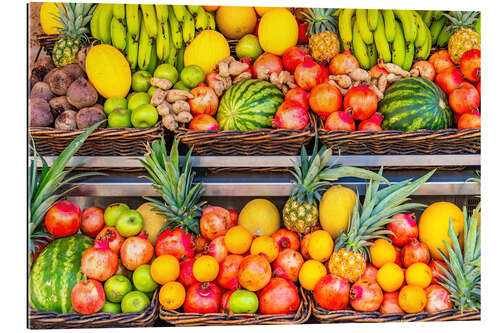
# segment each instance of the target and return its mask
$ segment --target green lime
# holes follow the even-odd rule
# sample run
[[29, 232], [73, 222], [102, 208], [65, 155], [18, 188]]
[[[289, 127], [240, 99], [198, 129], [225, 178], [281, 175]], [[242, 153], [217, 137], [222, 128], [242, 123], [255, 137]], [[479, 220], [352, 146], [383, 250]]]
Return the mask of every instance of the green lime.
[[189, 92], [191, 91], [191, 89], [185, 85], [182, 81], [178, 81], [174, 84], [173, 89], [177, 89], [182, 90]]
[[151, 84], [150, 83], [152, 76], [150, 73], [144, 70], [142, 70], [135, 72], [132, 76], [132, 90], [136, 92], [146, 92], [149, 88]]
[[114, 303], [107, 301], [106, 301], [104, 306], [103, 307], [100, 311], [100, 312], [113, 313], [117, 314], [121, 313], [121, 304], [119, 303]]
[[158, 66], [155, 70], [153, 76], [162, 79], [167, 79], [173, 84], [175, 84], [178, 80], [179, 75], [177, 70], [174, 66], [167, 63]]
[[131, 96], [128, 103], [128, 110], [133, 111], [139, 107], [139, 106], [150, 103], [151, 98], [147, 92], [138, 92]]
[[259, 42], [258, 37], [252, 34], [247, 34], [240, 39], [236, 46], [236, 54], [239, 59], [246, 57], [250, 57], [253, 61], [260, 56], [263, 52], [260, 46]]
[[107, 280], [104, 284], [104, 289], [107, 300], [111, 302], [117, 303], [121, 302], [122, 298], [128, 293], [132, 290], [132, 284], [128, 278], [122, 275], [114, 275]]
[[229, 299], [229, 307], [231, 311], [237, 314], [240, 313], [246, 313], [250, 314], [254, 313], [258, 310], [259, 304], [257, 295], [253, 292], [246, 290], [239, 289], [233, 292]]
[[109, 115], [113, 110], [120, 109], [127, 109], [128, 105], [127, 99], [120, 97], [110, 97], [105, 101], [104, 106], [104, 110], [105, 114], [109, 116]]
[[131, 113], [128, 109], [124, 109], [118, 108], [119, 109], [114, 109], [108, 116], [108, 127], [111, 128], [125, 127], [129, 128], [132, 127], [131, 120]]
[[154, 93], [158, 88], [159, 87], [151, 86], [148, 90], [147, 92], [150, 97], [152, 97]]
[[158, 286], [158, 285], [153, 279], [150, 273], [150, 265], [145, 264], [138, 267], [134, 272], [132, 278], [133, 282], [135, 286], [138, 290], [146, 293], [154, 291]]
[[121, 305], [121, 309], [123, 313], [132, 312], [138, 312], [142, 311], [146, 308], [150, 301], [147, 295], [142, 292], [138, 291], [131, 291], [122, 298]]
[[191, 65], [184, 67], [180, 75], [181, 80], [188, 88], [192, 88], [196, 87], [199, 83], [203, 82], [205, 78], [205, 74], [203, 70], [200, 66], [196, 65]]

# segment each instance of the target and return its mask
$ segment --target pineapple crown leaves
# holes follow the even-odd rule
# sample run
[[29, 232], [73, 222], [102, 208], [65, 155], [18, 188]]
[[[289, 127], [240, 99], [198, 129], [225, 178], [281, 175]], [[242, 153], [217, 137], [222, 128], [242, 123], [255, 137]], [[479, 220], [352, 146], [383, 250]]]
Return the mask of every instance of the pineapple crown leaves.
[[79, 38], [88, 41], [88, 35], [87, 37], [88, 30], [87, 25], [90, 21], [93, 13], [97, 5], [90, 3], [65, 3], [61, 5], [57, 4], [56, 5], [59, 11], [59, 15], [51, 13], [54, 17], [63, 27], [57, 27], [58, 31], [66, 38]]
[[449, 14], [443, 13], [444, 16], [449, 20], [449, 24], [446, 29], [452, 33], [460, 29], [465, 28], [473, 28], [473, 25], [478, 18], [480, 11], [450, 11]]
[[324, 31], [329, 31], [333, 33], [337, 33], [338, 29], [338, 17], [333, 16], [337, 12], [337, 8], [308, 8], [308, 10], [303, 12], [305, 20], [308, 24], [308, 28], [307, 32], [308, 36], [320, 33]]

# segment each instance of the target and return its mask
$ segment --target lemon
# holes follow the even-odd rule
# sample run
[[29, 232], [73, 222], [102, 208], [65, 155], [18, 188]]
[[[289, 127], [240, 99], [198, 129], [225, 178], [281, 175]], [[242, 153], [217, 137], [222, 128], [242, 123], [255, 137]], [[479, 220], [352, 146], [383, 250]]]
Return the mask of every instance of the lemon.
[[306, 261], [302, 266], [299, 272], [299, 281], [302, 287], [308, 290], [312, 291], [319, 280], [323, 277], [327, 275], [327, 271], [325, 266], [320, 262], [312, 259]]
[[393, 245], [384, 239], [377, 239], [372, 246], [369, 247], [372, 263], [373, 265], [378, 268], [382, 267], [385, 263], [395, 262], [396, 258], [396, 251]]
[[333, 251], [334, 243], [333, 239], [327, 231], [323, 230], [319, 230], [312, 232], [309, 240], [309, 244], [308, 251], [311, 258], [320, 262], [323, 262], [329, 259]]
[[404, 275], [403, 271], [401, 267], [394, 263], [385, 263], [377, 272], [376, 277], [376, 281], [385, 292], [392, 292], [398, 290], [402, 285], [404, 281]]
[[405, 273], [406, 281], [409, 285], [416, 285], [425, 288], [431, 284], [432, 278], [432, 272], [429, 266], [423, 263], [414, 263], [408, 267]]

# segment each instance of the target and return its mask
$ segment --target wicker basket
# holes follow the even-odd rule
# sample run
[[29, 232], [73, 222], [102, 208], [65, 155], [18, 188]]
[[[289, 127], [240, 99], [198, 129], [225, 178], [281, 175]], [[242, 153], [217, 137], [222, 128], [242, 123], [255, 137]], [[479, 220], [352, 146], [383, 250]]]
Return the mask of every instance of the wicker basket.
[[158, 288], [153, 295], [152, 301], [142, 312], [113, 314], [111, 313], [99, 313], [88, 315], [83, 315], [76, 313], [70, 313], [62, 314], [54, 312], [43, 312], [29, 309], [28, 321], [28, 325], [30, 329], [78, 328], [82, 328], [139, 327], [149, 327], [153, 325], [158, 315], [159, 306], [158, 297]]
[[214, 326], [237, 325], [274, 325], [301, 324], [307, 322], [311, 314], [311, 306], [308, 299], [305, 296], [303, 289], [299, 287], [300, 299], [301, 299], [299, 307], [295, 314], [273, 315], [249, 314], [231, 314], [218, 313], [202, 314], [184, 313], [167, 310], [160, 305], [159, 318], [170, 324], [177, 326]]

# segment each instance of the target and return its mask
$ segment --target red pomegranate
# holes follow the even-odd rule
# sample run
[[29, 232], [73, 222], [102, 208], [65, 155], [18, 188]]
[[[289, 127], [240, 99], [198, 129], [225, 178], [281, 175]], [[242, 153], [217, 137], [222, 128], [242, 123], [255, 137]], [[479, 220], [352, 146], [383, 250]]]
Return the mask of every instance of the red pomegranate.
[[238, 274], [240, 265], [244, 258], [243, 256], [239, 255], [234, 255], [232, 254], [227, 256], [220, 262], [219, 267], [219, 273], [216, 279], [216, 283], [221, 287], [225, 289], [233, 290], [238, 288], [239, 284], [238, 278]]
[[322, 71], [321, 74], [320, 79], [320, 83], [327, 83], [329, 78], [329, 68], [327, 63], [319, 63], [320, 66]]
[[194, 241], [194, 249], [195, 253], [199, 253], [203, 252], [204, 253], [208, 247], [210, 240], [208, 240], [201, 235], [200, 235], [196, 237]]
[[349, 302], [349, 292], [350, 288], [348, 280], [333, 274], [328, 274], [320, 279], [315, 285], [313, 293], [314, 300], [324, 309], [332, 311], [345, 309]]
[[379, 311], [383, 314], [397, 314], [404, 313], [404, 312], [399, 305], [399, 300], [398, 302], [399, 295], [399, 291], [394, 291], [396, 292], [390, 292], [384, 293], [382, 303], [379, 309]]
[[77, 283], [73, 288], [71, 294], [71, 303], [76, 312], [86, 315], [96, 313], [100, 311], [104, 305], [106, 301], [105, 293], [102, 284], [98, 281], [91, 279], [87, 279]]
[[235, 210], [229, 209], [228, 210], [230, 218], [230, 224], [229, 228], [237, 225], [238, 223], [238, 218], [239, 214]]
[[477, 110], [473, 110], [475, 111], [465, 113], [461, 115], [460, 116], [458, 120], [457, 125], [458, 129], [463, 129], [480, 128], [481, 126], [481, 116], [479, 111]]
[[221, 290], [218, 286], [213, 283], [208, 282], [202, 283], [197, 282], [187, 289], [185, 301], [183, 306], [186, 313], [216, 313], [219, 311], [219, 307], [221, 298]]
[[239, 283], [242, 287], [251, 291], [255, 291], [259, 290], [263, 288], [267, 285], [271, 278], [272, 274], [272, 270], [270, 265], [268, 261], [264, 255], [247, 255], [242, 261], [239, 268], [238, 275], [238, 279]]
[[83, 211], [82, 216], [81, 222], [80, 229], [84, 234], [90, 237], [95, 238], [104, 227], [105, 226], [104, 217], [104, 210], [98, 207], [88, 207]]
[[49, 233], [57, 237], [64, 237], [69, 236], [75, 234], [79, 230], [81, 221], [81, 217], [82, 213], [79, 207], [73, 202], [68, 200], [64, 200], [57, 203], [50, 208], [47, 212], [45, 216], [45, 224]]
[[480, 97], [478, 92], [476, 88], [471, 84], [467, 82], [463, 82], [465, 83], [460, 84], [457, 88], [453, 90], [449, 96], [449, 101], [450, 105], [454, 112], [461, 115], [462, 114], [476, 110], [477, 110], [480, 104]]
[[315, 86], [311, 91], [309, 99], [309, 104], [312, 110], [323, 119], [327, 119], [329, 115], [336, 111], [340, 110], [342, 106], [342, 94], [338, 88], [328, 83], [322, 83]]
[[188, 288], [197, 282], [193, 274], [193, 266], [195, 261], [196, 260], [192, 258], [188, 258], [183, 260], [180, 262], [180, 267], [178, 281], [186, 288]]
[[477, 49], [472, 49], [465, 52], [462, 56], [460, 63], [460, 69], [465, 78], [470, 81], [475, 83], [480, 81], [481, 75], [481, 51]]
[[288, 248], [298, 251], [300, 247], [300, 241], [298, 235], [294, 232], [284, 228], [282, 228], [275, 232], [271, 237], [275, 240], [279, 247], [279, 251], [281, 251]]
[[225, 257], [228, 255], [228, 251], [225, 245], [224, 240], [224, 236], [220, 236], [211, 241], [209, 245], [208, 244], [207, 254], [213, 257], [220, 263], [223, 259]]
[[222, 207], [210, 205], [205, 205], [202, 209], [202, 216], [211, 213], [215, 213], [221, 216], [223, 219], [225, 223], [226, 227], [226, 229], [229, 229], [232, 225], [231, 216], [229, 210], [226, 209]]
[[401, 253], [402, 249], [399, 247], [398, 246], [394, 246], [396, 253], [396, 258], [394, 262], [394, 263], [403, 268], [403, 266], [401, 258]]
[[367, 263], [366, 266], [365, 271], [361, 277], [362, 278], [367, 279], [372, 281], [376, 281], [376, 277], [378, 270], [379, 269], [369, 263]]
[[415, 263], [422, 263], [427, 264], [430, 259], [430, 254], [429, 249], [425, 243], [419, 242], [417, 239], [413, 238], [401, 249], [401, 259], [402, 263], [405, 267], [409, 267], [411, 265]]
[[259, 303], [259, 309], [262, 314], [291, 314], [296, 312], [300, 304], [300, 300], [297, 287], [291, 282], [279, 277], [276, 277], [271, 279], [269, 283], [258, 293]]
[[327, 119], [324, 126], [326, 130], [333, 131], [337, 130], [341, 130], [354, 131], [356, 127], [355, 123], [353, 119], [352, 110], [348, 108], [348, 110], [333, 112]]
[[122, 245], [124, 241], [124, 240], [123, 236], [121, 236], [115, 227], [104, 227], [99, 233], [96, 238], [97, 239], [104, 238], [109, 241], [108, 242], [109, 247], [116, 253], [118, 254]]
[[342, 75], [346, 74], [351, 70], [359, 68], [359, 64], [356, 58], [354, 57], [349, 49], [347, 49], [342, 53], [340, 53], [333, 57], [329, 65], [329, 73], [333, 75]]
[[442, 267], [447, 270], [447, 266], [445, 262], [441, 260], [436, 259], [432, 259], [429, 265], [429, 266], [431, 270], [432, 278], [432, 279], [431, 283], [435, 284], [439, 284], [439, 282], [442, 282], [441, 276], [445, 276], [445, 274], [444, 270], [440, 267]]
[[188, 100], [190, 106], [190, 110], [193, 115], [204, 114], [213, 115], [216, 113], [219, 101], [217, 96], [214, 90], [210, 87], [202, 87], [196, 87], [191, 90], [191, 94], [195, 97]]
[[229, 307], [229, 299], [232, 294], [235, 290], [229, 290], [227, 291], [226, 291], [222, 294], [220, 304], [220, 308], [219, 312], [230, 314], [232, 314], [232, 312]]
[[299, 104], [293, 101], [287, 101], [285, 100], [280, 106], [277, 111], [273, 120], [272, 125], [274, 127], [282, 129], [299, 130], [303, 129], [308, 126], [309, 121], [309, 117], [306, 109], [305, 109]]
[[365, 86], [357, 86], [349, 89], [345, 95], [343, 104], [345, 110], [350, 109], [349, 108], [353, 110], [353, 118], [356, 120], [364, 120], [369, 118], [373, 114], [377, 111], [378, 99], [376, 95], [369, 87]]
[[295, 80], [298, 86], [306, 90], [310, 90], [320, 83], [323, 79], [324, 74], [321, 66], [315, 62], [314, 62], [312, 57], [306, 56], [303, 62], [298, 65], [295, 70], [294, 75]]
[[412, 67], [412, 69], [418, 69], [420, 76], [429, 80], [432, 81], [434, 80], [436, 75], [436, 71], [433, 65], [430, 61], [420, 60], [422, 61], [417, 61]]
[[227, 225], [229, 222], [229, 216], [221, 215], [215, 212], [211, 212], [203, 215], [200, 220], [200, 229], [202, 236], [210, 240], [213, 240], [218, 237], [224, 236], [227, 230]]
[[104, 281], [114, 275], [118, 267], [118, 255], [109, 248], [108, 240], [104, 238], [105, 239], [96, 239], [94, 246], [89, 248], [83, 253], [81, 261], [81, 271], [89, 278], [100, 281]]
[[385, 74], [389, 74], [389, 72], [378, 64], [374, 66], [369, 70], [370, 77], [373, 78], [378, 79], [381, 75]]
[[387, 229], [395, 235], [389, 234], [388, 236], [394, 245], [402, 247], [408, 243], [412, 238], [417, 239], [419, 232], [416, 220], [416, 217], [414, 213], [409, 214], [405, 214], [400, 213], [391, 217], [396, 221], [391, 222], [387, 225]]
[[155, 252], [152, 244], [147, 239], [147, 235], [142, 231], [138, 236], [130, 237], [126, 239], [122, 246], [120, 250], [120, 256], [122, 263], [127, 269], [132, 271], [141, 265], [146, 264], [150, 262]]
[[255, 61], [252, 68], [253, 75], [256, 79], [258, 73], [268, 74], [275, 73], [279, 74], [283, 70], [283, 66], [280, 57], [270, 53], [266, 52], [259, 56]]
[[308, 100], [309, 100], [310, 93], [305, 90], [304, 89], [299, 87], [297, 87], [290, 89], [285, 95], [285, 101], [292, 101], [297, 103], [301, 105], [305, 110], [309, 110], [309, 104]]
[[451, 59], [447, 50], [440, 50], [435, 53], [429, 58], [429, 62], [432, 64], [435, 69], [436, 73], [439, 73], [450, 67], [456, 67]]
[[364, 312], [377, 311], [381, 305], [383, 299], [383, 295], [382, 291], [377, 282], [366, 279], [360, 279], [352, 285], [349, 293], [350, 299], [350, 304], [354, 310]]
[[459, 85], [465, 82], [465, 81], [459, 69], [455, 67], [450, 67], [445, 69], [438, 73], [435, 79], [435, 83], [448, 95], [450, 95], [452, 91], [456, 89]]
[[201, 114], [194, 116], [194, 117], [189, 124], [189, 129], [192, 130], [198, 131], [209, 130], [217, 130], [219, 129], [218, 124], [215, 118], [207, 114]]
[[292, 282], [296, 282], [298, 279], [299, 272], [304, 262], [302, 255], [298, 251], [288, 248], [280, 252], [277, 258], [272, 264], [272, 272], [274, 277], [279, 277], [284, 278]]
[[285, 51], [282, 56], [283, 65], [285, 69], [286, 70], [293, 74], [297, 66], [304, 61], [304, 59], [307, 55], [307, 53], [300, 47], [296, 46], [292, 46], [285, 50]]
[[307, 260], [311, 259], [311, 257], [308, 251], [309, 246], [309, 242], [311, 234], [312, 233], [307, 233], [302, 239], [300, 243], [300, 252], [305, 260]]
[[176, 228], [172, 230], [168, 228], [160, 234], [156, 242], [155, 247], [155, 252], [157, 257], [164, 254], [170, 254], [174, 256], [179, 260], [186, 258], [192, 258], [194, 255], [194, 246], [192, 237], [190, 234], [186, 233], [180, 228]]
[[476, 86], [476, 88], [478, 91], [479, 95], [481, 95], [481, 81], [479, 81]]
[[360, 122], [358, 126], [358, 130], [361, 131], [380, 131], [382, 130], [381, 125], [383, 119], [383, 115], [378, 112], [374, 112], [371, 117], [367, 119]]
[[425, 308], [424, 307], [425, 312], [434, 313], [441, 311], [453, 309], [453, 306], [450, 293], [443, 287], [437, 284], [432, 284], [425, 289], [427, 297], [427, 302]]

